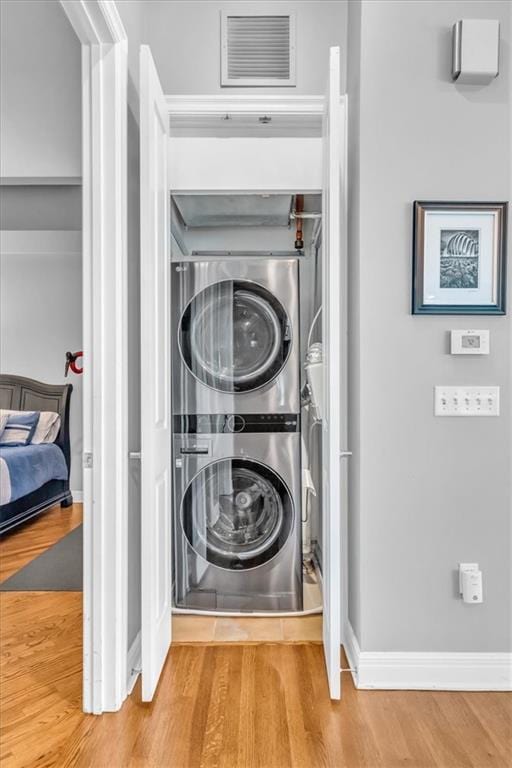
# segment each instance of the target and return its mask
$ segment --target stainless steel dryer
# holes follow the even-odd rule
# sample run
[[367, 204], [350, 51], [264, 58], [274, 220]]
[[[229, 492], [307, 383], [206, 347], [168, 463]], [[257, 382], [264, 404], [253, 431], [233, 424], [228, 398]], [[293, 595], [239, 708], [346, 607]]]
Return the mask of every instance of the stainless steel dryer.
[[174, 263], [172, 268], [173, 360], [173, 413], [300, 413], [299, 287], [298, 282], [298, 264], [296, 259], [271, 259], [262, 257], [249, 259], [196, 261]]
[[175, 470], [174, 494], [175, 602], [178, 607], [224, 611], [294, 611], [302, 609], [300, 445], [299, 416], [295, 414], [247, 414], [203, 415], [175, 417], [174, 456]]

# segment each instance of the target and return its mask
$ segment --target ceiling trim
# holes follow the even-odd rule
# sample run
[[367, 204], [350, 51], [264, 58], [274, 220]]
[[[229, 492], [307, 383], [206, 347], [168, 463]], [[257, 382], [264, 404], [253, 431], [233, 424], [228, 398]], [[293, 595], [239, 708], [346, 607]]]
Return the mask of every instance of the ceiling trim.
[[259, 114], [310, 115], [322, 115], [324, 107], [324, 98], [320, 96], [270, 95], [248, 95], [238, 94], [230, 96], [222, 95], [200, 95], [196, 96], [184, 95], [169, 95], [165, 97], [170, 116], [187, 115], [191, 116], [225, 114]]

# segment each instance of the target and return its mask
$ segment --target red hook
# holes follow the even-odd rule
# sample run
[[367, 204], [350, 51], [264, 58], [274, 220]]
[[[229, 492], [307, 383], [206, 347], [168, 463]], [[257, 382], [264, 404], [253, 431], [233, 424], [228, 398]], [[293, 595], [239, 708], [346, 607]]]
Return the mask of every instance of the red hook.
[[65, 377], [68, 375], [68, 370], [71, 369], [73, 373], [78, 374], [83, 374], [83, 367], [79, 367], [75, 364], [77, 359], [83, 357], [83, 351], [78, 351], [74, 353], [68, 351], [66, 354]]

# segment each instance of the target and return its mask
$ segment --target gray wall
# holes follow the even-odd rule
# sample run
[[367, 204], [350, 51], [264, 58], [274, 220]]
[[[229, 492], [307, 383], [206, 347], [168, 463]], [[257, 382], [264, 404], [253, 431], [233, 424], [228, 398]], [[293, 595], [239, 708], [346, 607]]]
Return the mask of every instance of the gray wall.
[[[267, 91], [273, 93], [324, 94], [328, 64], [328, 47], [336, 44], [345, 48], [347, 0], [326, 1], [316, 0], [297, 2], [240, 2], [194, 1], [186, 0], [182, 2], [145, 0], [144, 7], [146, 18], [146, 41], [151, 47], [164, 92], [168, 94], [215, 94], [254, 93]], [[220, 88], [220, 11], [238, 9], [243, 5], [244, 11], [252, 9], [274, 13], [280, 9], [294, 9], [297, 13], [297, 87], [273, 88]], [[343, 83], [346, 76], [343, 69]]]
[[77, 185], [10, 185], [0, 187], [0, 230], [81, 230], [82, 208], [81, 186]]
[[0, 176], [4, 178], [45, 178], [49, 177], [76, 178], [81, 176], [81, 97], [80, 74], [81, 63], [80, 44], [57, 0], [2, 0], [0, 7], [1, 58], [0, 67]]
[[80, 350], [82, 345], [81, 232], [3, 232], [0, 250], [0, 370], [5, 373], [25, 376], [53, 384], [69, 382], [73, 384], [70, 410], [71, 470], [70, 484], [72, 490], [82, 490], [81, 456], [82, 452], [82, 384], [80, 375], [70, 374], [68, 380], [64, 379], [65, 352]]
[[[351, 2], [349, 11], [350, 187], [350, 446], [354, 451], [350, 481], [350, 618], [363, 651], [502, 651], [511, 650], [511, 463], [511, 318], [418, 317], [410, 315], [412, 200], [507, 200], [510, 196], [510, 5], [505, 2]], [[450, 76], [450, 27], [459, 18], [499, 18], [502, 26], [501, 73], [497, 80], [485, 87], [453, 85]], [[502, 402], [500, 418], [441, 419], [433, 417], [433, 388], [435, 384], [495, 384], [501, 387]], [[447, 351], [447, 330], [468, 327], [491, 329], [491, 354], [487, 357], [451, 357]], [[463, 604], [457, 594], [455, 572], [459, 561], [478, 561], [483, 570], [485, 603], [476, 607]]]

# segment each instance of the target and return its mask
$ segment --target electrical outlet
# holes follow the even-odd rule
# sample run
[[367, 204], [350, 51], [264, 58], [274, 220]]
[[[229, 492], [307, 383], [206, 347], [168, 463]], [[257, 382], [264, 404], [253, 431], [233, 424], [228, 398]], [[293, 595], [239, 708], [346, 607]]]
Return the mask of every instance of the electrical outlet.
[[459, 563], [459, 591], [462, 596], [463, 590], [463, 573], [471, 571], [476, 572], [480, 569], [478, 563]]
[[499, 399], [500, 391], [499, 387], [493, 386], [435, 386], [435, 397], [434, 412], [436, 416], [499, 416]]
[[459, 563], [459, 591], [464, 602], [470, 604], [479, 604], [483, 602], [483, 578], [482, 573], [477, 563]]

